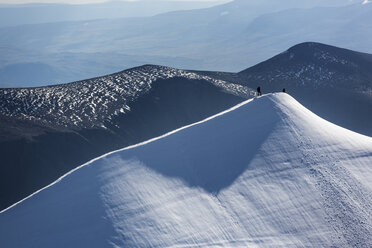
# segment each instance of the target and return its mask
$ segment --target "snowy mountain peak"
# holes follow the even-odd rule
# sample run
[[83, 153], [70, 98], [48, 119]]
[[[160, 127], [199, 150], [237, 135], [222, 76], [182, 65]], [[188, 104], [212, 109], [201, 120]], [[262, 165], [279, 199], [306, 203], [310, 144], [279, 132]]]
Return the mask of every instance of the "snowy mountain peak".
[[[250, 100], [220, 114], [141, 144], [119, 150], [93, 160], [70, 173], [45, 189], [0, 214], [0, 238], [4, 246], [9, 248], [26, 246], [45, 247], [57, 246], [66, 247], [231, 247], [268, 246], [283, 247], [297, 246], [316, 247], [370, 247], [372, 230], [372, 184], [370, 178], [372, 174], [372, 139], [339, 127], [316, 116], [287, 94], [278, 93], [264, 96]], [[22, 238], [17, 237], [22, 232]]]

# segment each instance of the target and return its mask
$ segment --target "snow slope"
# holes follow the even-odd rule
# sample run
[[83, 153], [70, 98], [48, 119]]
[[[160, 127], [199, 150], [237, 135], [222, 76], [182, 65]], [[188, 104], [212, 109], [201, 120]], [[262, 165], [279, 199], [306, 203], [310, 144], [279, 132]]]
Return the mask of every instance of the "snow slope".
[[0, 242], [3, 247], [207, 247], [372, 247], [372, 138], [349, 131], [326, 121], [313, 114], [287, 94], [277, 93], [250, 100], [214, 117], [141, 144], [110, 153], [84, 165], [32, 196], [0, 213]]

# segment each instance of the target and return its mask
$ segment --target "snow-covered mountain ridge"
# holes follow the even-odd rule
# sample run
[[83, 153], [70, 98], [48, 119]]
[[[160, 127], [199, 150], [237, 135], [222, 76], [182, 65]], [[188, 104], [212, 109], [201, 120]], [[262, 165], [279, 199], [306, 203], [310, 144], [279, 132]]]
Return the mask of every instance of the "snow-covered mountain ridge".
[[207, 120], [142, 144], [108, 154], [90, 162], [48, 187], [0, 214], [0, 239], [6, 247], [179, 247], [370, 247], [372, 230], [372, 138], [347, 130], [326, 121], [312, 113], [287, 94], [278, 93], [257, 98]]
[[161, 66], [147, 65], [130, 69], [114, 74], [67, 84], [44, 87], [30, 88], [16, 88], [0, 89], [0, 115], [16, 118], [22, 120], [30, 120], [47, 126], [71, 128], [85, 128], [104, 127], [104, 122], [121, 113], [127, 113], [130, 109], [128, 103], [147, 93], [151, 88], [154, 81], [161, 79], [169, 79], [177, 77], [182, 77], [188, 79], [205, 80], [210, 83], [219, 87], [229, 93], [241, 96], [249, 96], [251, 93], [249, 89], [243, 86], [234, 84], [189, 72], [182, 70]]

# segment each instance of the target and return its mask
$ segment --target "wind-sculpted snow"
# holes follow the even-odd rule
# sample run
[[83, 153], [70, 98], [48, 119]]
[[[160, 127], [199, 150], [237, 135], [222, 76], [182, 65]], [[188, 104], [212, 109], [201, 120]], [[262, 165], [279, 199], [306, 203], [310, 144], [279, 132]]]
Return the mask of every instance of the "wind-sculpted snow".
[[0, 89], [0, 114], [25, 120], [30, 120], [44, 125], [74, 128], [90, 127], [104, 127], [104, 123], [110, 120], [113, 116], [130, 111], [130, 103], [142, 95], [146, 94], [151, 88], [153, 83], [159, 79], [168, 79], [178, 77], [190, 79], [204, 80], [219, 87], [223, 90], [232, 94], [246, 97], [252, 94], [248, 88], [240, 85], [230, 83], [194, 73], [167, 67], [148, 65], [127, 70], [114, 74], [97, 78], [67, 84], [35, 88], [26, 88]]
[[250, 100], [216, 116], [143, 143], [107, 154], [83, 165], [43, 190], [0, 213], [0, 244], [6, 248], [33, 247], [221, 247], [372, 247], [372, 138], [349, 131], [326, 121], [312, 113], [287, 94], [278, 93]]

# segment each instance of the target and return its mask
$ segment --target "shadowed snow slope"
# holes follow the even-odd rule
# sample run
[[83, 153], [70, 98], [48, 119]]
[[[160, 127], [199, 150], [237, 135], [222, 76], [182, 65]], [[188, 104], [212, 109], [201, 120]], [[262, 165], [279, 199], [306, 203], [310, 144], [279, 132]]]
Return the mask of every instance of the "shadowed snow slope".
[[154, 140], [105, 155], [81, 167], [57, 182], [0, 214], [0, 237], [1, 247], [207, 247], [372, 247], [372, 241], [372, 139], [339, 127], [320, 118], [309, 111], [287, 94], [278, 93], [250, 100], [222, 114]]

